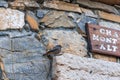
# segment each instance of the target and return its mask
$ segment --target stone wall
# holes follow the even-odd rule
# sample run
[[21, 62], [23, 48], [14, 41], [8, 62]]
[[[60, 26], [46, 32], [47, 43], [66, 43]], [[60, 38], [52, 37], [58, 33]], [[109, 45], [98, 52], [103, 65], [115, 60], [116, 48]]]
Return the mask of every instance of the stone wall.
[[[119, 5], [110, 5], [98, 2], [94, 2], [89, 0], [59, 0], [61, 1], [55, 0], [14, 0], [16, 1], [10, 0], [1, 0], [0, 3], [0, 55], [4, 64], [7, 77], [11, 80], [120, 80], [120, 69], [119, 58], [113, 56], [103, 55], [96, 53], [90, 53], [88, 43], [85, 26], [86, 23], [91, 23], [118, 30], [120, 30], [120, 9]], [[62, 47], [61, 53], [64, 55], [58, 56], [54, 56], [53, 61], [48, 59], [48, 58], [43, 56], [48, 50], [52, 49], [56, 45], [61, 45]]]

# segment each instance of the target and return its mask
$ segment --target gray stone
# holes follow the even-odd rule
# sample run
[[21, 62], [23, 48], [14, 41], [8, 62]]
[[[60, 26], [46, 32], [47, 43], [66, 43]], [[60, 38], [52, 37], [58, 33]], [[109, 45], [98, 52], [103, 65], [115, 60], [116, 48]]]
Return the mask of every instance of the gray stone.
[[104, 11], [111, 12], [116, 14], [120, 14], [119, 13], [116, 8], [112, 7], [112, 6], [101, 3], [97, 2], [95, 2], [88, 0], [77, 0], [76, 4], [77, 3], [81, 5], [85, 6], [89, 8], [95, 9], [99, 9]]
[[24, 17], [24, 13], [17, 10], [8, 9], [0, 8], [0, 20], [1, 18], [0, 22], [1, 26], [0, 25], [0, 30], [13, 29], [19, 29], [23, 28], [24, 24], [25, 24]]
[[83, 16], [81, 16], [80, 21], [79, 19], [76, 23], [78, 24], [78, 28], [81, 32], [82, 33], [86, 34], [86, 30], [85, 25], [87, 23], [97, 24], [97, 20], [94, 18]]
[[93, 12], [95, 10], [92, 10], [81, 7], [82, 12], [86, 15], [84, 16], [94, 17], [92, 18], [97, 18], [99, 16], [97, 14]]
[[2, 37], [4, 36], [0, 37], [0, 49], [7, 50], [9, 50], [7, 51], [11, 50], [11, 39], [8, 37]]
[[[81, 9], [78, 4], [73, 4], [62, 1], [58, 0], [53, 0], [55, 1], [45, 1], [43, 4], [44, 7], [47, 8], [56, 9], [54, 10], [58, 9], [56, 10], [66, 11], [73, 12], [82, 13]], [[61, 7], [61, 5], [62, 5], [62, 6]]]
[[38, 60], [39, 61], [33, 61], [26, 63], [11, 64], [10, 66], [10, 64], [6, 64], [5, 67], [5, 69], [7, 73], [8, 78], [10, 79], [21, 80], [21, 79], [24, 80], [32, 80], [30, 79], [34, 80], [32, 79], [36, 80], [40, 80], [38, 79], [43, 80], [48, 80], [48, 75], [47, 77], [49, 70], [49, 61], [47, 60], [43, 62]]
[[52, 28], [61, 27], [72, 28], [76, 26], [68, 17], [65, 13], [66, 12], [58, 11], [51, 11], [47, 13], [43, 18], [43, 20], [42, 18], [40, 22], [43, 23], [48, 27]]
[[77, 22], [81, 17], [81, 15], [77, 13], [70, 12], [66, 13], [68, 14], [68, 17], [72, 18], [74, 22]]
[[60, 56], [56, 56], [53, 61], [54, 61], [53, 64], [53, 80], [120, 80], [120, 64], [116, 63], [110, 62], [99, 60], [88, 58], [82, 58], [78, 56], [72, 54], [66, 53], [62, 53], [64, 54]]
[[9, 37], [12, 38], [18, 38], [27, 36], [31, 36], [32, 34], [32, 32], [27, 32], [23, 30], [24, 31], [19, 32], [21, 31], [14, 31], [9, 33]]
[[[4, 64], [9, 64], [20, 63], [24, 63], [32, 61], [33, 61], [37, 60], [35, 61], [42, 60], [40, 61], [44, 60], [42, 57], [43, 54], [45, 54], [45, 50], [40, 48], [36, 49], [32, 51], [27, 51], [20, 53], [22, 52], [11, 52], [11, 54], [7, 54], [7, 56], [5, 55], [7, 57], [3, 58], [3, 61], [6, 63]], [[14, 57], [14, 62], [12, 58], [12, 57]]]
[[7, 74], [10, 80], [50, 80], [47, 78], [48, 77], [43, 75], [48, 75], [44, 72], [40, 74], [33, 74], [35, 75], [31, 74], [27, 75], [23, 74], [16, 74], [18, 73], [14, 74]]
[[0, 55], [2, 58], [6, 58], [9, 54], [11, 54], [13, 53], [9, 50], [2, 48], [0, 48]]
[[7, 8], [8, 7], [8, 3], [5, 1], [0, 1], [0, 7], [4, 7]]
[[32, 32], [27, 32], [24, 30], [19, 31], [17, 30], [9, 30], [7, 31], [0, 31], [0, 36], [8, 36], [10, 38], [16, 38], [28, 36], [32, 35]]
[[35, 40], [34, 35], [30, 36], [20, 37], [12, 38], [12, 39], [7, 36], [5, 37], [1, 36], [0, 39], [0, 54], [2, 58], [5, 68], [6, 74], [7, 72], [7, 77], [11, 80], [11, 79], [16, 80], [40, 80], [38, 79], [43, 80], [50, 80], [47, 78], [51, 78], [48, 75], [50, 66], [49, 59], [42, 56], [44, 53], [45, 55], [46, 50], [45, 46], [36, 39]]
[[27, 7], [35, 8], [39, 8], [40, 7], [38, 3], [36, 1], [32, 0], [21, 0], [25, 5]]
[[79, 34], [75, 31], [69, 30], [44, 30], [41, 37], [41, 40], [44, 45], [46, 45], [48, 50], [54, 47], [54, 46], [60, 44], [58, 45], [62, 45], [62, 52], [69, 52], [69, 53], [81, 56], [86, 56], [87, 54], [87, 44], [84, 38]]
[[37, 10], [37, 17], [39, 18], [43, 18], [45, 14], [43, 11], [44, 10]]
[[41, 48], [41, 51], [43, 49], [42, 46], [43, 46], [42, 43], [41, 43], [36, 39], [35, 39], [33, 35], [33, 37], [29, 36], [25, 37], [19, 38], [16, 38], [12, 40], [13, 42], [13, 48], [14, 50], [12, 51], [23, 51], [21, 52], [29, 50], [27, 51], [32, 50], [39, 48]]
[[24, 28], [28, 33], [30, 30], [30, 25], [26, 23], [24, 26]]
[[119, 30], [120, 30], [120, 24], [113, 22], [102, 20], [100, 20], [99, 23], [99, 25], [105, 27], [114, 29]]
[[26, 8], [39, 8], [40, 7], [38, 3], [36, 1], [32, 0], [15, 0], [14, 2], [10, 2], [10, 6], [13, 8], [16, 8], [24, 10]]

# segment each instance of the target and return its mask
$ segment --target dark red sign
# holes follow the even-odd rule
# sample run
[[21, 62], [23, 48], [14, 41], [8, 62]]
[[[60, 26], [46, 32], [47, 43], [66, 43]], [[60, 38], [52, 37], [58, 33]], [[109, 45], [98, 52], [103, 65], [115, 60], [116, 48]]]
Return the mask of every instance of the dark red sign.
[[93, 52], [97, 52], [98, 53], [112, 55], [120, 57], [120, 31], [104, 27], [96, 25], [91, 24], [87, 24], [86, 27], [87, 27], [87, 31], [89, 40], [90, 48], [91, 46], [90, 50]]

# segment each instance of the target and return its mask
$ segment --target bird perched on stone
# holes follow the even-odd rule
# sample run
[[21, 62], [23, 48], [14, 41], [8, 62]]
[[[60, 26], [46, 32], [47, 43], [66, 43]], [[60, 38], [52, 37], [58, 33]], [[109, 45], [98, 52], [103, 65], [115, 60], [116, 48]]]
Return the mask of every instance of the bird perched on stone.
[[57, 46], [53, 47], [53, 49], [52, 49], [47, 52], [45, 52], [47, 53], [42, 55], [44, 56], [56, 56], [61, 54], [59, 54], [61, 51], [62, 46], [60, 45], [55, 45]]

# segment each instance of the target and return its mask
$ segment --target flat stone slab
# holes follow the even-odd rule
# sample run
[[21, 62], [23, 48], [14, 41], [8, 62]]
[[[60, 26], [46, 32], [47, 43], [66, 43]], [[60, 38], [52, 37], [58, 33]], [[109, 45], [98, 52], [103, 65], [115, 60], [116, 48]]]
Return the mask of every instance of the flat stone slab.
[[88, 0], [75, 0], [78, 2], [75, 2], [83, 6], [93, 9], [99, 9], [104, 11], [113, 13], [118, 14], [119, 14], [119, 13], [116, 8], [115, 8], [112, 6], [105, 4], [97, 2], [95, 2]]
[[[66, 2], [55, 0], [53, 1], [45, 1], [43, 5], [45, 8], [57, 9], [58, 10], [68, 11], [81, 13], [82, 12], [81, 9], [78, 4], [71, 4]], [[61, 5], [62, 5], [62, 6], [61, 7]]]
[[95, 59], [87, 58], [82, 58], [82, 57], [67, 53], [65, 53], [61, 56], [58, 56], [54, 57], [53, 62], [54, 60], [53, 65], [53, 77], [54, 79], [52, 80], [120, 80], [120, 64], [111, 62], [104, 61]]
[[25, 24], [24, 17], [24, 13], [17, 10], [13, 10], [8, 8], [9, 9], [0, 8], [0, 30], [13, 29], [18, 29], [23, 28], [24, 24]]
[[48, 50], [52, 48], [56, 45], [58, 45], [58, 44], [62, 46], [62, 51], [61, 52], [65, 53], [69, 53], [74, 54], [79, 56], [83, 56], [82, 57], [87, 55], [87, 44], [84, 38], [79, 34], [75, 31], [69, 30], [44, 30], [44, 32], [42, 34], [41, 39], [42, 43], [46, 45]]
[[[49, 12], [48, 12], [40, 22], [45, 24], [47, 27], [54, 28], [61, 27], [70, 28], [74, 28], [76, 26], [75, 23], [73, 23], [65, 13], [66, 12], [58, 11], [51, 11]], [[35, 23], [34, 22], [34, 24], [35, 24]]]
[[50, 77], [48, 76], [50, 65], [49, 59], [45, 57], [41, 56], [46, 53], [46, 47], [40, 42], [35, 38], [34, 39], [34, 35], [32, 35], [30, 36], [23, 37], [17, 38], [19, 37], [15, 38], [10, 39], [10, 38], [6, 36], [7, 37], [0, 36], [0, 54], [2, 57], [3, 62], [5, 67], [5, 72], [7, 73], [7, 77], [11, 80], [49, 80]]

